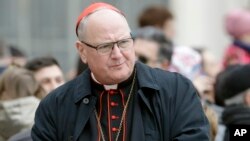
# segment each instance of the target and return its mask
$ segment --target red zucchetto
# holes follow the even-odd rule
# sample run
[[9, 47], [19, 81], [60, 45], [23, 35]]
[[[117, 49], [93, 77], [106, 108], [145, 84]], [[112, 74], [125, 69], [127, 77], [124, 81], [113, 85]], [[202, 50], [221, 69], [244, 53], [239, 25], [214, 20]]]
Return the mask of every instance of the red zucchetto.
[[76, 34], [78, 37], [78, 30], [77, 32], [80, 23], [81, 21], [82, 20], [89, 15], [94, 12], [100, 9], [109, 9], [117, 12], [123, 15], [123, 14], [120, 10], [113, 6], [109, 4], [100, 2], [101, 3], [94, 3], [89, 6], [82, 11], [77, 20], [76, 27]]

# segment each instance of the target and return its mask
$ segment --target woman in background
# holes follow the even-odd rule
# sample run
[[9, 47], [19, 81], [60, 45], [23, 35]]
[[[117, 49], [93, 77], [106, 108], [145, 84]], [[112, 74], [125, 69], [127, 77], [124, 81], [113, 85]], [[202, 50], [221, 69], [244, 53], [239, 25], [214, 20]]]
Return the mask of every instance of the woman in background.
[[23, 68], [19, 68], [14, 66], [11, 66], [2, 73], [0, 79], [0, 136], [0, 141], [6, 141], [8, 138], [24, 129], [28, 129], [32, 127], [35, 113], [37, 107], [40, 101], [39, 97], [40, 99], [45, 94], [44, 91], [35, 79], [33, 73]]

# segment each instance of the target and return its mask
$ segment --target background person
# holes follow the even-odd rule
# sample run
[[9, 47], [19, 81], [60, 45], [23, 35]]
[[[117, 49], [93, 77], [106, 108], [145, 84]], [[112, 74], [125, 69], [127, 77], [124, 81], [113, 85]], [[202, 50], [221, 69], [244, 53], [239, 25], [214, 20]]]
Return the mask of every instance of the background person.
[[226, 127], [225, 137], [225, 141], [229, 140], [229, 127], [232, 125], [250, 125], [250, 119], [249, 121], [250, 113], [250, 82], [249, 78], [250, 74], [250, 64], [246, 64], [248, 65], [233, 65], [225, 69], [220, 75], [220, 80], [216, 86], [220, 86], [220, 90], [216, 90], [220, 93], [217, 93], [222, 99], [225, 105], [225, 108], [222, 114], [222, 119], [223, 123]]
[[154, 5], [147, 7], [143, 10], [139, 16], [138, 21], [139, 27], [153, 26], [162, 30], [165, 35], [168, 39], [173, 40], [173, 39], [175, 35], [174, 18], [174, 17], [171, 11], [164, 6], [158, 5]]
[[38, 81], [46, 92], [47, 94], [56, 88], [65, 83], [64, 76], [59, 64], [55, 58], [51, 57], [39, 57], [31, 60], [26, 63], [25, 68], [33, 72], [36, 80]]
[[229, 65], [242, 64], [249, 64], [250, 62], [250, 14], [250, 10], [246, 9], [234, 9], [230, 11], [229, 11], [225, 17], [225, 26], [226, 30], [231, 37], [232, 39], [232, 43], [226, 48], [224, 53], [223, 62], [224, 68], [228, 67]]
[[133, 34], [134, 34], [135, 38], [134, 46], [136, 55], [138, 59], [139, 60], [144, 63], [152, 67], [155, 67], [160, 68], [166, 70], [171, 66], [171, 60], [173, 52], [173, 46], [171, 41], [166, 38], [163, 32], [159, 29], [151, 26], [147, 26], [147, 27], [140, 28], [136, 30]]
[[16, 66], [11, 66], [5, 70], [1, 76], [0, 81], [0, 141], [6, 141], [10, 137], [15, 134], [23, 130], [31, 128], [34, 122], [34, 117], [36, 109], [40, 101], [40, 99], [44, 94], [42, 87], [37, 82], [34, 77], [32, 72], [22, 68], [14, 67]]

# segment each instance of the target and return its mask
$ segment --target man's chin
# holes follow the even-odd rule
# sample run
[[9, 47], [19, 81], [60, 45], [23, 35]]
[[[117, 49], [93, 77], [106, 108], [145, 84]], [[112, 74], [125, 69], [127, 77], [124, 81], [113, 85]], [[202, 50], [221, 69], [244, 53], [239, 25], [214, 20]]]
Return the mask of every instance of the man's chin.
[[118, 83], [122, 82], [126, 80], [130, 77], [130, 74], [128, 73], [121, 73], [117, 72], [119, 73], [113, 73], [112, 77], [115, 82]]

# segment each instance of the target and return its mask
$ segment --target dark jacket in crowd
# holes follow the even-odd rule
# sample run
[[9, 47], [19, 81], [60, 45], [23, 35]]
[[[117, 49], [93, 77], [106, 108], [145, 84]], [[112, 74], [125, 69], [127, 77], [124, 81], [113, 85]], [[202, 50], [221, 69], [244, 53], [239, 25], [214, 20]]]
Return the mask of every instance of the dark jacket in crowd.
[[229, 127], [231, 126], [240, 125], [250, 125], [250, 110], [249, 106], [248, 106], [241, 104], [242, 105], [238, 104], [240, 105], [235, 105], [227, 106], [224, 111], [222, 117], [223, 122], [227, 128], [225, 132], [224, 141], [230, 141]]
[[[135, 66], [137, 73], [137, 92], [135, 96], [137, 100], [133, 117], [127, 117], [127, 119], [132, 121], [133, 123], [132, 127], [128, 129], [130, 136], [127, 137], [129, 141], [170, 141], [174, 140], [183, 141], [209, 141], [209, 125], [205, 115], [203, 112], [200, 100], [195, 89], [189, 80], [176, 73], [172, 73], [157, 69], [150, 68], [141, 63], [137, 62]], [[32, 137], [34, 141], [96, 141], [98, 136], [97, 125], [96, 128], [90, 128], [91, 122], [96, 122], [94, 112], [97, 99], [91, 93], [90, 70], [86, 69], [80, 76], [55, 90], [44, 99], [41, 102], [37, 110], [35, 120], [35, 124], [32, 129]]]

